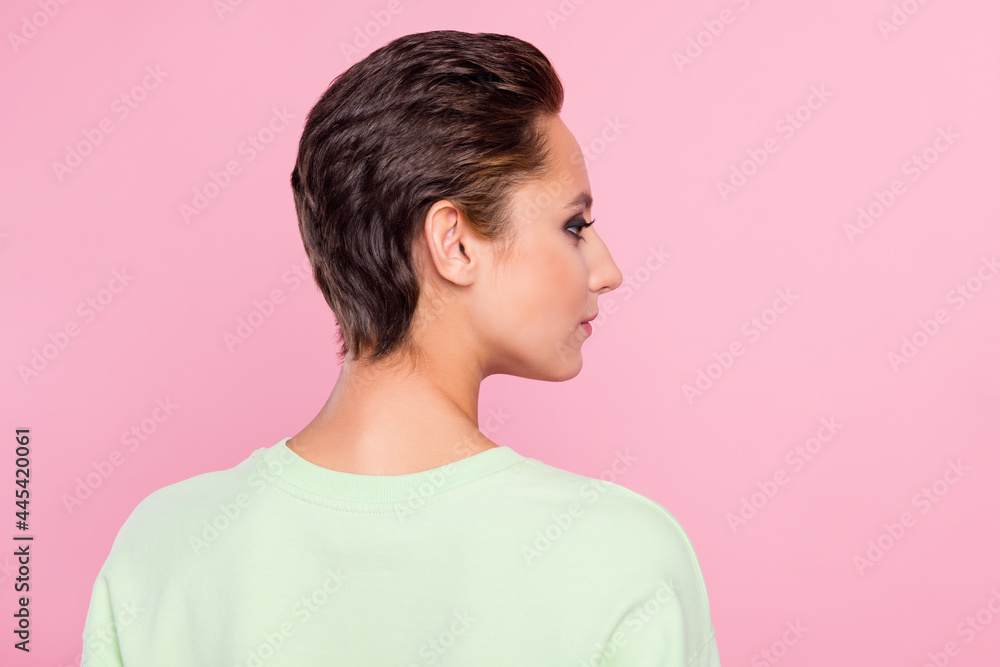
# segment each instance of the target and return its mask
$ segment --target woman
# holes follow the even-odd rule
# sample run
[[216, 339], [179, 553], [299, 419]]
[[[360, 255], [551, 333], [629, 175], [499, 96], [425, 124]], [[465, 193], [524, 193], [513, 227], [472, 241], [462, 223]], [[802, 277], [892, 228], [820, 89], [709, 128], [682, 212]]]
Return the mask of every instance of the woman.
[[692, 546], [676, 520], [658, 504], [621, 486], [563, 471], [490, 441], [479, 429], [478, 394], [483, 378], [498, 373], [558, 382], [577, 376], [600, 294], [616, 289], [623, 278], [593, 225], [591, 187], [579, 145], [559, 117], [564, 90], [549, 60], [531, 44], [505, 35], [437, 31], [401, 36], [337, 77], [308, 115], [291, 180], [301, 233], [316, 281], [339, 322], [342, 370], [331, 395], [318, 416], [297, 434], [253, 453], [232, 469], [207, 473], [161, 488], [143, 500], [124, 524], [96, 581], [84, 635], [85, 658], [96, 665], [464, 665], [627, 665], [712, 666], [720, 663], [704, 583]]

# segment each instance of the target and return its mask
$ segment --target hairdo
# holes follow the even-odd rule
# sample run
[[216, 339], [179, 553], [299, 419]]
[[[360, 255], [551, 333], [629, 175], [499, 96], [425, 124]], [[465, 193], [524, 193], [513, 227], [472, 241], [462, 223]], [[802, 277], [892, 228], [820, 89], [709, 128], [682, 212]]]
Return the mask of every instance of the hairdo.
[[476, 233], [498, 245], [499, 256], [505, 257], [516, 234], [511, 199], [516, 187], [546, 172], [551, 154], [541, 127], [545, 116], [559, 114], [564, 100], [564, 89], [550, 61], [532, 44], [508, 35], [441, 30], [406, 35], [389, 42], [336, 77], [307, 116], [291, 180], [299, 227], [315, 280], [338, 321], [341, 357], [380, 359], [413, 342], [410, 335], [420, 291], [412, 251], [431, 205], [446, 198], [461, 212]]

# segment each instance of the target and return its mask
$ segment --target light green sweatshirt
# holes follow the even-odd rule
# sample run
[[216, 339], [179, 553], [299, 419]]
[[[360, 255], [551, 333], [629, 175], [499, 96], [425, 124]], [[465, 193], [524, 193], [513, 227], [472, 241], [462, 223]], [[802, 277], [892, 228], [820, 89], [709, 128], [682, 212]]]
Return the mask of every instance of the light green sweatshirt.
[[508, 667], [718, 667], [719, 657], [703, 577], [689, 539], [673, 516], [655, 502], [614, 483], [581, 476], [523, 456], [503, 445], [438, 468], [399, 476], [360, 475], [330, 470], [306, 461], [286, 446], [287, 438], [270, 447], [262, 447], [231, 469], [205, 473], [158, 489], [139, 503], [121, 528], [95, 581], [83, 635], [84, 667], [271, 667], [288, 666], [413, 667], [417, 666]]

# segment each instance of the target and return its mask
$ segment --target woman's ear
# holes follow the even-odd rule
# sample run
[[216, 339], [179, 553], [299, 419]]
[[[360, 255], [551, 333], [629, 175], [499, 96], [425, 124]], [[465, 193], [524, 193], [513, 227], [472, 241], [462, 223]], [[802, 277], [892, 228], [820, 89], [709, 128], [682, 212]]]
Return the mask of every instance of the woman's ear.
[[448, 200], [440, 200], [431, 206], [425, 219], [424, 238], [433, 266], [442, 277], [456, 284], [467, 285], [473, 281], [479, 266], [478, 257], [479, 241], [465, 218], [455, 205]]
[[[448, 232], [448, 233], [445, 238], [453, 236], [455, 231], [455, 227], [451, 227]], [[461, 254], [465, 255], [465, 251], [464, 247], [461, 242], [460, 240], [459, 242], [459, 250]]]

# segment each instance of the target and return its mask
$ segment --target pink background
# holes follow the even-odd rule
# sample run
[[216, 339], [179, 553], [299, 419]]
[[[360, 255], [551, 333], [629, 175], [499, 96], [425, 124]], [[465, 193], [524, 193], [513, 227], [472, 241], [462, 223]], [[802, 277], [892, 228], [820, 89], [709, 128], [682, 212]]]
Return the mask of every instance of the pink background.
[[[91, 586], [124, 519], [153, 490], [203, 472], [224, 469], [298, 431], [320, 408], [337, 376], [333, 317], [310, 278], [287, 184], [305, 114], [335, 75], [398, 35], [444, 28], [514, 34], [535, 44], [553, 61], [567, 89], [563, 118], [587, 151], [600, 231], [628, 282], [604, 297], [579, 377], [558, 385], [496, 375], [483, 384], [480, 424], [489, 437], [530, 457], [589, 476], [602, 476], [625, 451], [638, 461], [610, 479], [659, 501], [682, 522], [701, 561], [724, 665], [925, 665], [994, 665], [1000, 652], [1000, 541], [998, 536], [1000, 280], [989, 267], [1000, 252], [997, 193], [1000, 103], [1000, 6], [990, 2], [727, 0], [681, 3], [508, 1], [496, 6], [452, 1], [149, 3], [16, 0], [3, 3], [4, 211], [0, 229], [3, 335], [1, 497], [0, 597], [3, 664], [77, 665]], [[13, 651], [14, 428], [31, 428], [31, 657]], [[230, 350], [224, 338], [278, 289], [281, 300], [248, 339]], [[231, 160], [240, 170], [188, 221], [181, 212]], [[275, 108], [292, 116], [256, 152], [243, 143], [271, 123]], [[878, 216], [850, 235], [861, 206]], [[98, 144], [76, 163], [66, 152], [89, 141]], [[703, 392], [688, 400], [683, 385], [695, 385], [701, 371]], [[717, 184], [745, 172], [726, 198]], [[89, 476], [96, 486], [67, 508]], [[146, 429], [141, 442], [123, 439], [131, 428]], [[160, 423], [157, 401], [175, 405]], [[27, 377], [36, 352], [48, 357]], [[822, 420], [841, 424], [831, 438]], [[812, 445], [808, 462], [794, 451]]]

